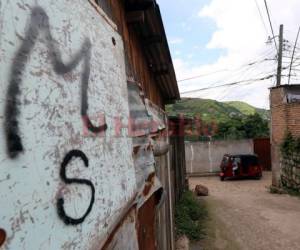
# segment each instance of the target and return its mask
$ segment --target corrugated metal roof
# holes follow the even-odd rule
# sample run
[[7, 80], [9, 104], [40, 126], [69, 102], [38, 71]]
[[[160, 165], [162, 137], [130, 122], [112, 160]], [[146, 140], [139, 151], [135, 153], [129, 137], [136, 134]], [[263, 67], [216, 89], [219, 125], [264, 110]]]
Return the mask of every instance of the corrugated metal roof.
[[144, 18], [143, 21], [133, 23], [133, 27], [141, 39], [141, 42], [145, 50], [145, 56], [164, 98], [166, 99], [166, 103], [180, 99], [180, 96], [177, 82], [174, 68], [171, 56], [159, 6], [155, 0], [128, 0], [125, 2], [126, 12], [138, 12], [143, 13]]

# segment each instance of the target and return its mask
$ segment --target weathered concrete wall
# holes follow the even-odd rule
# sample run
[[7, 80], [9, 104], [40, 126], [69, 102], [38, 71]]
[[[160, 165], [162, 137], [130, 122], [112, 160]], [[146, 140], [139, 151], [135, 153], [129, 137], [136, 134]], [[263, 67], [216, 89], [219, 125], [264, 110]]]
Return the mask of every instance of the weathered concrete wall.
[[253, 140], [233, 140], [231, 141], [223, 141], [201, 142], [185, 142], [186, 164], [186, 169], [188, 174], [198, 173], [215, 172], [220, 170], [219, 167], [224, 154], [253, 154]]
[[122, 39], [112, 26], [95, 9], [87, 0], [61, 0], [39, 1], [27, 0], [25, 1], [0, 1], [0, 67], [1, 71], [0, 84], [0, 202], [0, 227], [6, 230], [7, 238], [3, 249], [100, 249], [99, 244], [124, 208], [132, 199], [136, 191], [136, 181], [134, 165], [132, 157], [132, 140], [123, 128], [119, 136], [115, 137], [115, 117], [121, 118], [123, 124], [127, 124], [129, 115], [127, 87]]

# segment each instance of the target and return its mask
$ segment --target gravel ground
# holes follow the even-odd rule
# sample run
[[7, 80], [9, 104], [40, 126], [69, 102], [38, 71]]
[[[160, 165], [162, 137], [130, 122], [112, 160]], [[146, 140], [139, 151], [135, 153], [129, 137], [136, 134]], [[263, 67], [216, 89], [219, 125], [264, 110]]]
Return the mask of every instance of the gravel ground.
[[262, 180], [234, 180], [221, 182], [218, 177], [193, 177], [188, 181], [192, 190], [196, 184], [202, 184], [209, 188], [210, 195], [201, 199], [206, 202], [210, 213], [210, 219], [208, 227], [208, 235], [207, 239], [197, 244], [191, 246], [191, 250], [206, 249], [227, 249], [232, 250], [236, 249], [271, 250], [300, 250], [300, 198], [287, 195], [270, 194], [267, 189], [271, 182], [271, 172], [264, 172]]

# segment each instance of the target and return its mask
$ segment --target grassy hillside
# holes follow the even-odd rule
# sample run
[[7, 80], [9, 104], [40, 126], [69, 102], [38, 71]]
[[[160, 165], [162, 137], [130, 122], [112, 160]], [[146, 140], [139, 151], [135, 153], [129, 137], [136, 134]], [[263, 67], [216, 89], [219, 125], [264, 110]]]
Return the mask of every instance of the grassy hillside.
[[256, 108], [255, 108], [252, 106], [244, 102], [238, 101], [232, 101], [228, 102], [225, 102], [225, 104], [227, 104], [237, 109], [242, 113], [248, 115], [252, 115], [256, 112]]
[[269, 136], [269, 119], [270, 115], [268, 110], [258, 109], [246, 103], [237, 101], [231, 102], [219, 102], [214, 100], [204, 99], [184, 98], [174, 104], [166, 106], [166, 110], [170, 116], [177, 116], [178, 114], [182, 114], [186, 117], [192, 118], [196, 116], [200, 116], [203, 123], [199, 124], [201, 126], [196, 129], [197, 124], [196, 123], [187, 128], [185, 140], [205, 140], [210, 137], [214, 139], [233, 139], [256, 138], [260, 138]]
[[269, 119], [269, 110], [259, 109], [254, 107], [246, 103], [237, 101], [227, 102], [220, 102], [213, 100], [208, 99], [188, 98], [184, 98], [174, 104], [166, 106], [167, 113], [172, 116], [181, 113], [188, 117], [193, 117], [198, 114], [205, 121], [210, 121], [215, 120], [217, 123], [229, 121], [232, 118], [240, 117], [241, 118], [257, 113], [264, 119]]
[[260, 114], [260, 116], [264, 119], [270, 120], [270, 114], [269, 110], [257, 108], [252, 106], [247, 103], [239, 101], [232, 101], [230, 102], [225, 102], [225, 103], [230, 105], [230, 106], [235, 108], [239, 110], [242, 113], [248, 115], [252, 115], [256, 113]]

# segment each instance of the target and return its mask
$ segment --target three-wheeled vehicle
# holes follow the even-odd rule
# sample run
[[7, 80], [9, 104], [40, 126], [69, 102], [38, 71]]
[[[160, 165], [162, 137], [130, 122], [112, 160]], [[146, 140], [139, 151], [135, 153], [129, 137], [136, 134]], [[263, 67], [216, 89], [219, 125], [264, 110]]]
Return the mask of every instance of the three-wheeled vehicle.
[[247, 177], [260, 179], [262, 176], [262, 168], [260, 164], [259, 165], [258, 157], [255, 155], [246, 154], [242, 155], [235, 155], [225, 154], [222, 160], [220, 167], [221, 168], [220, 177], [221, 181], [222, 181], [226, 178], [243, 178]]

